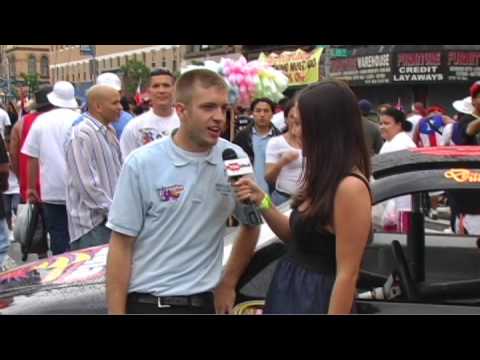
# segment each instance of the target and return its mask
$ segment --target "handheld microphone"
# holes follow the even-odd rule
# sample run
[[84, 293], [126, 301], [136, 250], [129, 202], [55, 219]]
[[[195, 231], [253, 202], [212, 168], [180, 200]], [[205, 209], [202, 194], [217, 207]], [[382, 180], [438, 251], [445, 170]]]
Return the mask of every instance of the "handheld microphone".
[[[244, 176], [253, 174], [253, 168], [248, 157], [246, 158], [239, 158], [236, 152], [232, 148], [228, 148], [223, 151], [222, 155], [223, 163], [224, 161], [225, 172], [231, 184], [235, 183]], [[242, 210], [240, 216], [243, 218], [238, 220], [245, 224], [252, 225], [261, 225], [263, 222], [260, 213], [256, 206], [247, 200], [241, 203], [242, 205]]]

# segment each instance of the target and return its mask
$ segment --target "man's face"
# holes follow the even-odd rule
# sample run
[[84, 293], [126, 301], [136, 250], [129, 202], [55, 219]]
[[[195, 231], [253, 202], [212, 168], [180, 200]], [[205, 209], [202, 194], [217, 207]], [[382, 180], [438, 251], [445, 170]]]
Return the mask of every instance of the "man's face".
[[261, 127], [269, 127], [271, 124], [271, 120], [273, 116], [273, 114], [272, 109], [268, 103], [263, 102], [259, 102], [255, 107], [253, 110], [253, 114], [255, 121], [256, 126]]
[[167, 75], [158, 75], [160, 76], [155, 76], [150, 79], [150, 85], [148, 89], [148, 93], [153, 107], [160, 106], [169, 107], [173, 106], [174, 96], [175, 87], [173, 78]]
[[113, 90], [113, 91], [109, 92], [102, 97], [99, 101], [97, 105], [97, 110], [104, 120], [110, 123], [118, 121], [121, 115], [123, 108], [121, 104], [121, 98], [120, 93]]
[[204, 88], [195, 84], [193, 91], [191, 103], [187, 104], [177, 103], [177, 112], [182, 121], [182, 128], [184, 128], [189, 139], [198, 147], [207, 150], [215, 145], [220, 137], [225, 128], [226, 122], [226, 114], [229, 108], [228, 95], [228, 90], [216, 87]]

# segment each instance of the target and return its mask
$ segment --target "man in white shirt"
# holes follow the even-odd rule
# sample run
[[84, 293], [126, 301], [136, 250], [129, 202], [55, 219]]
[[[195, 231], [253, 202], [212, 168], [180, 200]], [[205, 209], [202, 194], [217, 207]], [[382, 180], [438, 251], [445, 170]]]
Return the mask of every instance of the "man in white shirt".
[[12, 126], [11, 125], [11, 121], [9, 116], [7, 112], [0, 106], [0, 134], [5, 140], [5, 131], [6, 127]]
[[[52, 92], [47, 95], [48, 101], [56, 108], [39, 116], [32, 126], [23, 146], [21, 152], [28, 156], [27, 202], [42, 202], [47, 227], [51, 240], [51, 250], [54, 255], [62, 253], [69, 250], [69, 238], [66, 205], [66, 165], [64, 147], [67, 135], [74, 121], [78, 118], [78, 114], [74, 111], [78, 106], [74, 94], [74, 87], [70, 82], [60, 81], [55, 84]], [[40, 188], [41, 194], [37, 194], [36, 188], [38, 169], [40, 170]]]
[[180, 126], [180, 122], [174, 107], [175, 83], [176, 79], [172, 73], [164, 69], [158, 69], [151, 72], [148, 90], [149, 98], [151, 99], [152, 107], [149, 111], [131, 120], [124, 129], [120, 139], [120, 143], [123, 160], [134, 150], [153, 141], [170, 135], [172, 131]]

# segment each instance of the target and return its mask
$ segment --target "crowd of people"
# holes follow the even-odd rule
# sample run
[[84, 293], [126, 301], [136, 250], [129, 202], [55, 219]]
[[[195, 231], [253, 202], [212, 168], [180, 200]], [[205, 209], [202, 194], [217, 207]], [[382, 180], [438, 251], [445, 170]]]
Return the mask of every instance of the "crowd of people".
[[[35, 94], [34, 110], [17, 116], [14, 105], [0, 111], [0, 187], [5, 205], [0, 211], [0, 267], [8, 251], [9, 231], [14, 226], [12, 217], [19, 202], [35, 203], [41, 207], [49, 236], [52, 255], [110, 243], [107, 265], [107, 300], [109, 313], [231, 313], [235, 300], [235, 289], [254, 252], [260, 227], [243, 219], [228, 263], [222, 271], [223, 239], [229, 218], [253, 203], [276, 235], [289, 244], [287, 256], [278, 264], [266, 301], [265, 313], [351, 313], [362, 257], [372, 229], [370, 181], [370, 160], [372, 156], [410, 148], [458, 145], [477, 145], [480, 131], [480, 82], [472, 85], [470, 97], [452, 104], [459, 113], [451, 119], [440, 105], [428, 108], [417, 102], [409, 115], [393, 105], [383, 104], [374, 113], [372, 104], [364, 99], [359, 101], [347, 84], [333, 80], [325, 80], [310, 86], [278, 104], [267, 98], [255, 98], [249, 107], [235, 107], [236, 130], [233, 139], [225, 139], [228, 113], [230, 109], [227, 84], [218, 74], [206, 69], [189, 70], [177, 79], [169, 70], [158, 69], [151, 72], [147, 86], [149, 105], [136, 106], [122, 94], [122, 81], [113, 73], [101, 74], [87, 93], [87, 102], [81, 111], [71, 83], [64, 81], [40, 88]], [[222, 155], [225, 150], [233, 150], [239, 158], [250, 159], [255, 175], [231, 183], [225, 174]], [[455, 230], [466, 233], [475, 231], [477, 215], [464, 213], [455, 211]], [[411, 199], [407, 196], [395, 200], [397, 211], [411, 211]], [[290, 200], [294, 211], [288, 219], [276, 207]], [[432, 212], [436, 208], [432, 196]]]

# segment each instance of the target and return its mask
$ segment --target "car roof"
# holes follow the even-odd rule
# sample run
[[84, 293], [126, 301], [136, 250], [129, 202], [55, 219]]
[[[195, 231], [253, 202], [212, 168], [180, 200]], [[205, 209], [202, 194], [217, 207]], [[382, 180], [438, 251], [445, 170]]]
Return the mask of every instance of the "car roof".
[[379, 155], [372, 158], [372, 174], [375, 180], [386, 177], [411, 172], [416, 172], [424, 170], [436, 170], [457, 168], [472, 169], [476, 169], [480, 168], [480, 146], [465, 146], [461, 147], [439, 147], [411, 149], [395, 152]]

